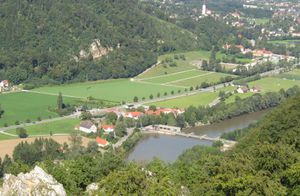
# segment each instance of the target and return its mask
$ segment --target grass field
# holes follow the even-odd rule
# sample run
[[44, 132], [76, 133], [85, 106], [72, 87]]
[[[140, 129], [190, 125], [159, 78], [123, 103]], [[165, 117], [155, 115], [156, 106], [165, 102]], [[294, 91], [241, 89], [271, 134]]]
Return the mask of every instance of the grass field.
[[5, 140], [16, 139], [17, 137], [7, 135], [0, 133], [0, 141]]
[[128, 79], [115, 79], [117, 80], [112, 80], [92, 82], [80, 83], [65, 85], [38, 88], [33, 90], [42, 93], [52, 93], [56, 94], [61, 91], [63, 95], [83, 97], [82, 96], [86, 97], [90, 96], [101, 99], [115, 101], [132, 101], [134, 96], [138, 96], [141, 100], [142, 97], [148, 98], [151, 94], [155, 95], [160, 92], [161, 94], [168, 91], [169, 95], [172, 90], [176, 92], [183, 88], [164, 86], [160, 85], [151, 83], [151, 84], [144, 83], [132, 82]]
[[[5, 112], [0, 121], [0, 127], [4, 127], [4, 124], [10, 125], [14, 125], [16, 121], [23, 122], [27, 120], [36, 121], [38, 117], [45, 119], [51, 117], [58, 117], [57, 113], [48, 111], [48, 107], [56, 107], [57, 101], [57, 96], [46, 95], [31, 93], [20, 92], [18, 93], [14, 93], [4, 94], [0, 95], [0, 103]], [[64, 103], [71, 103], [75, 100], [71, 98], [64, 98]]]
[[218, 93], [213, 93], [207, 92], [209, 93], [201, 93], [194, 95], [184, 97], [158, 102], [152, 103], [147, 105], [154, 105], [158, 107], [173, 108], [186, 108], [192, 105], [197, 107], [198, 106], [205, 106], [209, 104], [213, 101], [218, 97]]
[[253, 93], [246, 93], [242, 94], [235, 94], [226, 99], [225, 102], [226, 104], [235, 102], [235, 98], [238, 96], [239, 97], [242, 99], [244, 99], [253, 95], [255, 94]]
[[[210, 51], [198, 50], [200, 51], [195, 51], [180, 53], [172, 53], [160, 56], [157, 60], [163, 63], [160, 64], [156, 66], [156, 67], [145, 72], [136, 77], [136, 78], [141, 79], [170, 74], [189, 70], [197, 68], [194, 64], [198, 64], [201, 60], [208, 60], [210, 56]], [[177, 66], [173, 67], [168, 66], [166, 63], [162, 62], [168, 59], [173, 59], [174, 62], [176, 62]], [[251, 59], [243, 58], [238, 58], [235, 60], [240, 61], [243, 63], [247, 63], [251, 62]], [[178, 60], [174, 59], [174, 55], [179, 55], [177, 56], [183, 55], [185, 56], [185, 60], [179, 59]], [[219, 52], [218, 52], [216, 56], [218, 59], [222, 59], [226, 55]]]
[[283, 73], [277, 76], [277, 78], [279, 78], [291, 80], [296, 80], [300, 81], [300, 69], [295, 69], [289, 72]]
[[300, 45], [300, 39], [295, 39], [297, 40], [272, 40], [267, 42], [273, 44], [282, 45], [293, 46]]
[[[75, 126], [79, 124], [80, 120], [76, 118], [76, 119], [71, 118], [69, 119], [65, 119], [51, 122], [40, 124], [33, 125], [25, 127], [25, 128], [29, 137], [35, 136], [46, 135], [50, 135], [50, 132], [52, 132], [52, 134], [69, 134], [74, 131]], [[12, 129], [6, 132], [13, 134], [16, 134], [16, 129]]]
[[196, 77], [192, 77], [188, 79], [188, 78], [175, 81], [171, 82], [169, 82], [169, 84], [181, 86], [185, 86], [187, 87], [201, 85], [202, 82], [213, 83], [219, 82], [222, 77], [230, 76], [235, 77], [234, 75], [226, 74], [222, 73], [210, 72], [206, 72]]
[[260, 86], [258, 87], [262, 88], [262, 92], [267, 92], [274, 91], [276, 92], [280, 90], [281, 88], [286, 89], [290, 88], [296, 85], [299, 85], [300, 87], [300, 80], [291, 80], [274, 77], [266, 77], [268, 78], [263, 78], [259, 80], [248, 83], [250, 87], [256, 86]]

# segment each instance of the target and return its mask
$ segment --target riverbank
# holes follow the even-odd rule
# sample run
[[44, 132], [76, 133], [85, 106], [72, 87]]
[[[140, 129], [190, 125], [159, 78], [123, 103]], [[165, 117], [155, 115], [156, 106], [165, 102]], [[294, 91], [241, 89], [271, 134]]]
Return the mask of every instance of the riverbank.
[[[212, 146], [213, 142], [211, 141], [200, 140], [196, 139], [177, 136], [173, 134], [167, 135], [163, 135], [156, 133], [149, 133], [143, 134], [142, 136], [132, 149], [129, 150], [126, 157], [127, 161], [135, 161], [143, 163], [151, 161], [152, 159], [156, 157], [166, 162], [172, 162], [176, 160], [183, 152], [192, 147], [196, 145], [205, 146]], [[266, 114], [270, 111], [270, 109], [257, 112], [247, 114], [217, 123], [182, 130], [183, 132], [188, 134], [192, 133], [199, 136], [204, 135], [211, 137], [220, 137], [222, 133], [234, 131], [234, 130], [248, 127], [250, 124], [258, 122]], [[232, 146], [225, 144], [221, 150], [226, 150]]]

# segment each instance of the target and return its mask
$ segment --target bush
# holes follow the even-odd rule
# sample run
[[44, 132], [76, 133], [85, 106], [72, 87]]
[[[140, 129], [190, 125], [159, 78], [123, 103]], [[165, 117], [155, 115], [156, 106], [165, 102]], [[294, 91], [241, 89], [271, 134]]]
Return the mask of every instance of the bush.
[[15, 125], [19, 125], [20, 123], [21, 122], [17, 121], [16, 120]]
[[16, 130], [16, 134], [21, 138], [27, 138], [28, 137], [27, 130], [25, 128], [21, 127], [22, 128], [17, 128]]

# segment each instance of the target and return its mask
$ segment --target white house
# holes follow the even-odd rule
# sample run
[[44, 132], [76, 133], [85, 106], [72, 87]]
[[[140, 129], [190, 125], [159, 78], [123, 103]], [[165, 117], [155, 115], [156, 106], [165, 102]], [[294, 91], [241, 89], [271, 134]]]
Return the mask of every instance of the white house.
[[241, 94], [246, 93], [248, 92], [248, 88], [244, 86], [240, 87], [237, 89], [237, 92]]
[[93, 131], [93, 133], [97, 132], [97, 128], [92, 121], [88, 120], [84, 121], [81, 121], [80, 125], [79, 126], [79, 130], [84, 132], [87, 133], [92, 133]]
[[101, 127], [105, 133], [110, 133], [114, 131], [115, 127], [114, 125], [102, 125]]

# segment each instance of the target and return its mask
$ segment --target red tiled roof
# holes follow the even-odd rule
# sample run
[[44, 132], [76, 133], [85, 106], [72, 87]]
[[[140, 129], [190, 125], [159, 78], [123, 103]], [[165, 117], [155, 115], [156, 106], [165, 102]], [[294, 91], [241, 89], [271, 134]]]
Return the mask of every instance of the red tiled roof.
[[114, 129], [115, 127], [115, 125], [102, 125], [101, 128], [104, 129]]
[[99, 137], [96, 137], [96, 142], [101, 145], [107, 145], [108, 143], [106, 140]]
[[125, 115], [128, 116], [130, 115], [134, 117], [138, 117], [142, 115], [144, 113], [140, 112], [136, 111], [137, 112], [126, 112]]

